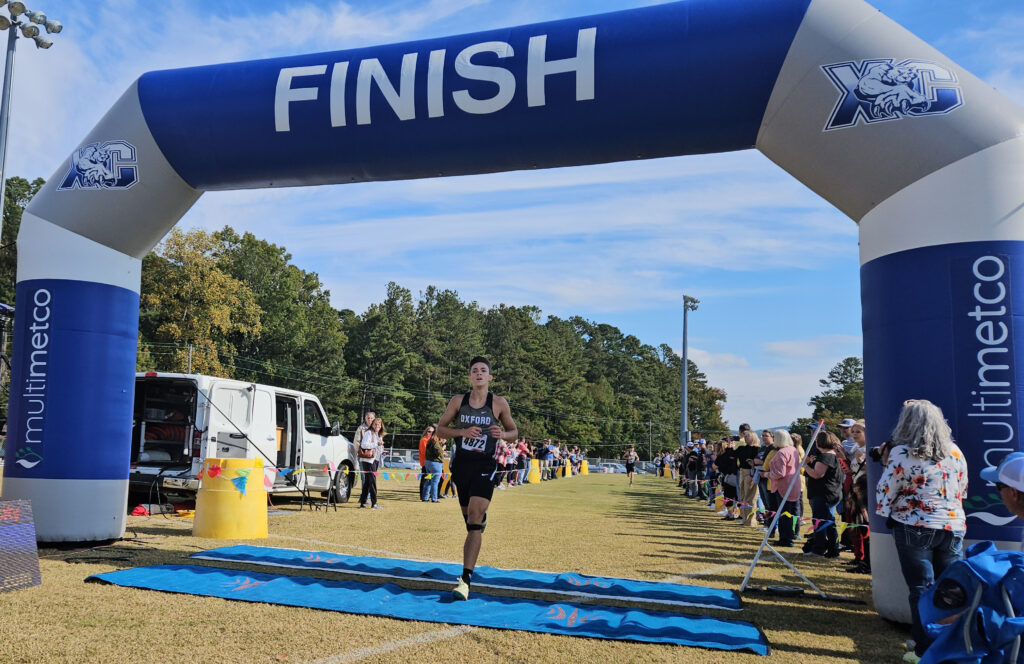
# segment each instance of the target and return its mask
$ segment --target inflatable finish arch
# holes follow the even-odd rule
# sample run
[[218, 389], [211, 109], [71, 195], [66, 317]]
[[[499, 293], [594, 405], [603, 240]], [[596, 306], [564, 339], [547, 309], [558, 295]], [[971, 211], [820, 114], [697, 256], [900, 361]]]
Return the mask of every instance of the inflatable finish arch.
[[[1015, 364], [1024, 286], [1024, 111], [860, 0], [693, 0], [634, 10], [406, 44], [144, 74], [134, 83], [29, 204], [19, 238], [17, 314], [4, 497], [32, 499], [42, 540], [94, 540], [123, 534], [131, 426], [141, 259], [205, 191], [433, 177], [756, 148], [860, 224], [867, 412], [872, 446], [886, 438], [906, 397], [930, 398], [942, 407], [969, 458], [972, 494], [993, 494], [976, 473], [1020, 446], [1022, 364]], [[886, 615], [906, 614], [906, 594], [884, 592], [902, 586], [891, 537], [881, 522], [872, 521], [876, 603]], [[998, 506], [971, 511], [969, 536], [1019, 544], [1022, 526]]]

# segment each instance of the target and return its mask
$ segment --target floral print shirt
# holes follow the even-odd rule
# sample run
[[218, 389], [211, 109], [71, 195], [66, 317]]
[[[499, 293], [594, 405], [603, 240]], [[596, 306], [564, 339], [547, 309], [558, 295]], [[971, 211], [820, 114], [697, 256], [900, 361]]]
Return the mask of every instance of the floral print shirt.
[[889, 461], [876, 486], [877, 514], [891, 518], [905, 525], [950, 531], [962, 535], [966, 532], [966, 522], [962, 502], [967, 496], [968, 479], [966, 461], [960, 449], [954, 444], [949, 456], [937, 463], [911, 456], [907, 447], [900, 445], [891, 450]]

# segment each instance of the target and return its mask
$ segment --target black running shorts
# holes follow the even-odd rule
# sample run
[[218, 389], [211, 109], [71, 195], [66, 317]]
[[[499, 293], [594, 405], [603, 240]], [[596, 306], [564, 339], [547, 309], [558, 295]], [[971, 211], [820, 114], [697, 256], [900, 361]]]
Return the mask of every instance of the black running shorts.
[[452, 480], [455, 484], [460, 504], [464, 507], [468, 506], [471, 497], [478, 497], [488, 500], [492, 500], [494, 489], [494, 481], [492, 477], [497, 467], [495, 463], [486, 464], [458, 462], [452, 476]]
[[629, 462], [625, 463], [626, 472], [629, 473], [634, 473], [635, 471], [635, 464], [633, 463]]

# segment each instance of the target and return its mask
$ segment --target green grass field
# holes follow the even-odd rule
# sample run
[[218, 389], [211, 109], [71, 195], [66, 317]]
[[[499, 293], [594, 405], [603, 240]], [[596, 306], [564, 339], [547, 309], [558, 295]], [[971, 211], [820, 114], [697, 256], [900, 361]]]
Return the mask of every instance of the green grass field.
[[[194, 552], [235, 542], [193, 538], [189, 518], [156, 516], [129, 517], [126, 539], [105, 547], [41, 549], [42, 586], [0, 595], [0, 662], [408, 662], [582, 662], [674, 662], [721, 663], [767, 661], [755, 655], [685, 647], [641, 644], [415, 622], [155, 592], [82, 583], [91, 574], [150, 564], [182, 563]], [[479, 564], [657, 580], [661, 579], [737, 589], [762, 534], [721, 518], [697, 502], [685, 499], [669, 479], [642, 475], [631, 489], [623, 475], [589, 475], [495, 492]], [[746, 594], [742, 612], [702, 612], [751, 622], [762, 628], [773, 647], [770, 659], [791, 662], [899, 662], [906, 633], [878, 617], [870, 607], [870, 577], [842, 572], [851, 555], [845, 552], [840, 561], [803, 557], [796, 548], [786, 556], [825, 592], [863, 597], [865, 605], [831, 603], [805, 597], [794, 599]], [[401, 482], [380, 481], [382, 510], [358, 510], [354, 501], [333, 512], [298, 511], [298, 500], [273, 498], [283, 515], [270, 517], [270, 537], [259, 545], [460, 562], [465, 529], [454, 499], [435, 504], [419, 502], [415, 481]], [[766, 557], [754, 572], [754, 584], [799, 583], [781, 564]]]

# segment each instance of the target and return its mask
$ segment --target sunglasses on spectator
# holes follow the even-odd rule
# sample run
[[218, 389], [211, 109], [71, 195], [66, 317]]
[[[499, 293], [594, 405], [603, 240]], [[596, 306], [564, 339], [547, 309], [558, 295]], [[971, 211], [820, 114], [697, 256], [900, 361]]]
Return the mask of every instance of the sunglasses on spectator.
[[999, 491], [1003, 490], [1009, 486], [1003, 483], [997, 482], [993, 484], [995, 484], [995, 488]]

